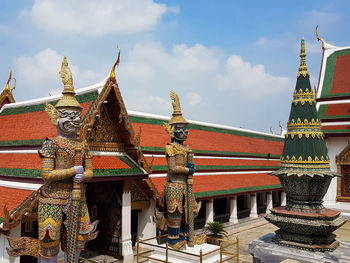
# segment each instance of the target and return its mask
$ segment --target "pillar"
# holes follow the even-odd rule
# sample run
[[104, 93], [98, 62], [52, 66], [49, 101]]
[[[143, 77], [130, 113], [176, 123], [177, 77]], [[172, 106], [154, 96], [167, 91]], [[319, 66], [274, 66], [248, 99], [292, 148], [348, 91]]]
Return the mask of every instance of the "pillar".
[[281, 193], [281, 206], [286, 206], [286, 194], [283, 190]]
[[270, 213], [270, 209], [274, 208], [273, 207], [273, 205], [272, 192], [267, 192], [266, 195], [267, 202], [266, 213]]
[[250, 213], [249, 217], [253, 218], [257, 218], [258, 217], [257, 210], [257, 195], [258, 194], [254, 193], [250, 195]]
[[210, 222], [213, 222], [214, 220], [214, 214], [213, 203], [213, 199], [211, 199], [206, 202], [206, 224]]
[[130, 189], [129, 191], [125, 184], [124, 189], [122, 197], [122, 209], [121, 218], [122, 216], [121, 225], [121, 236], [122, 250], [122, 254], [124, 259], [123, 262], [126, 263], [132, 263], [133, 261], [132, 241], [131, 240], [131, 194]]
[[229, 222], [235, 224], [239, 223], [238, 222], [237, 211], [237, 196], [233, 196], [235, 197], [229, 199], [230, 201], [230, 215]]

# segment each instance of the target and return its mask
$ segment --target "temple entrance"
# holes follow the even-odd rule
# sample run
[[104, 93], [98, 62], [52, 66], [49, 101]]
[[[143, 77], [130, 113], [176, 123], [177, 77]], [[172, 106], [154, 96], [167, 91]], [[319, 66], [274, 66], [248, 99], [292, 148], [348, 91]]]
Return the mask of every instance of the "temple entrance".
[[336, 155], [337, 172], [343, 175], [342, 177], [338, 177], [337, 186], [337, 201], [340, 202], [350, 202], [350, 145], [348, 145], [337, 157]]
[[345, 201], [350, 202], [350, 170], [350, 165], [341, 165], [341, 173], [343, 176], [344, 177], [340, 178], [341, 183], [340, 186], [340, 191], [341, 197], [345, 197], [349, 198], [349, 199], [343, 200], [341, 201]]
[[99, 220], [97, 229], [99, 233], [96, 239], [91, 241], [86, 244], [86, 250], [90, 251], [97, 254], [102, 254], [109, 255], [116, 258], [121, 258], [121, 218], [122, 204], [123, 182], [119, 181], [120, 182], [96, 182], [87, 184], [86, 197], [91, 221]]

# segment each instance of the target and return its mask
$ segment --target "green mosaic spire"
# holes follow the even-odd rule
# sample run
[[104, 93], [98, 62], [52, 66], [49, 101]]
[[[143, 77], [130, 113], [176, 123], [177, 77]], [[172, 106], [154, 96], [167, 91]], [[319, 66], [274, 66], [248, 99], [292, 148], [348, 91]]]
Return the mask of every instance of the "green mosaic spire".
[[307, 175], [312, 176], [316, 174], [321, 175], [336, 175], [330, 169], [329, 159], [324, 139], [324, 135], [321, 129], [321, 123], [317, 116], [316, 103], [313, 91], [310, 84], [309, 75], [305, 61], [305, 42], [303, 38], [301, 41], [301, 61], [297, 77], [297, 81], [288, 122], [287, 127], [288, 131], [285, 137], [285, 143], [283, 153], [281, 157], [281, 169], [272, 173], [276, 175], [281, 174], [291, 175], [296, 173], [298, 176]]

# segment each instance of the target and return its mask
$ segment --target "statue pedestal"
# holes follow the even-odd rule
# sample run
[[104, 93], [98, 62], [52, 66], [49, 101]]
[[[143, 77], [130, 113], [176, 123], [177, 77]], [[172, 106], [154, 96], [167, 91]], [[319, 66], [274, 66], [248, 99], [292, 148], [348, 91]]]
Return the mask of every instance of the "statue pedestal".
[[249, 252], [253, 257], [253, 263], [278, 263], [288, 259], [303, 263], [321, 263], [325, 262], [329, 263], [344, 262], [350, 262], [350, 243], [340, 242], [339, 247], [332, 252], [317, 252], [302, 250], [294, 248], [282, 246], [275, 244], [272, 239], [276, 235], [271, 233], [252, 241], [249, 245]]
[[[184, 250], [176, 250], [168, 249], [168, 261], [171, 262], [181, 263], [196, 262], [200, 262], [199, 257], [201, 249], [204, 256], [203, 257], [203, 263], [209, 263], [220, 262], [220, 256], [219, 252], [220, 246], [205, 243], [201, 245], [196, 245], [193, 247], [188, 247]], [[166, 245], [162, 244], [157, 247], [153, 247], [154, 250], [151, 256], [154, 258], [161, 260], [165, 260], [166, 254]], [[223, 255], [223, 260], [228, 257], [225, 255]], [[204, 255], [210, 252], [213, 252], [212, 254]], [[216, 253], [212, 251], [218, 250]], [[157, 262], [151, 260], [149, 262]]]

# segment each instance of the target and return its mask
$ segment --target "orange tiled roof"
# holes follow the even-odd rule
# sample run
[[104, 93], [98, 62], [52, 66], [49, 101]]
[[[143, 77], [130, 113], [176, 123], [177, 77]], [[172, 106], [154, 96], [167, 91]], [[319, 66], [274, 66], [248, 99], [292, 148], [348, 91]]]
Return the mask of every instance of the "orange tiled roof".
[[[242, 192], [247, 192], [260, 190], [264, 189], [275, 188], [281, 188], [280, 183], [277, 177], [269, 175], [265, 173], [258, 173], [254, 174], [238, 174], [206, 175], [194, 176], [193, 179], [194, 179], [193, 190], [196, 197], [206, 197], [218, 195], [225, 195], [234, 194]], [[160, 194], [163, 194], [164, 188], [165, 177], [160, 177], [158, 178], [151, 178], [152, 182]]]
[[[189, 137], [186, 142], [191, 148], [196, 150], [219, 151], [253, 153], [281, 155], [283, 149], [283, 141], [275, 141], [245, 136], [208, 131], [194, 129], [190, 129]], [[152, 147], [164, 147], [170, 140], [169, 136], [165, 131], [163, 127], [159, 125], [139, 123], [133, 123], [134, 130], [139, 130], [140, 126], [142, 129], [141, 142], [141, 146]]]
[[11, 213], [14, 209], [18, 207], [30, 194], [34, 192], [35, 191], [29, 190], [25, 190], [13, 188], [5, 187], [0, 187], [0, 193], [1, 191], [0, 200], [0, 214], [1, 222], [4, 215], [3, 207], [6, 203], [9, 212]]

